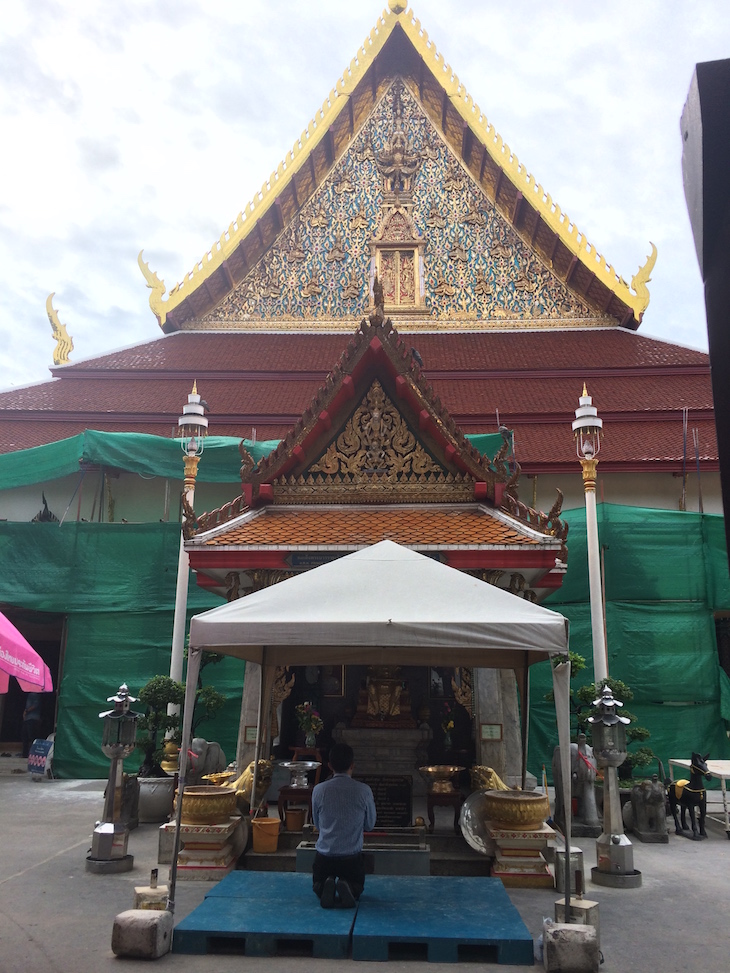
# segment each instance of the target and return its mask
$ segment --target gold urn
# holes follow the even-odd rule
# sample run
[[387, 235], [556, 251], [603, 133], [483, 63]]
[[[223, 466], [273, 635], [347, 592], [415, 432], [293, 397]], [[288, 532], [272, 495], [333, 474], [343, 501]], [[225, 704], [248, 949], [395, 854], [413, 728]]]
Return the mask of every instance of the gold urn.
[[452, 794], [457, 793], [457, 789], [454, 783], [455, 779], [466, 768], [456, 765], [432, 765], [418, 768], [419, 772], [426, 781], [428, 792], [434, 794]]
[[183, 793], [182, 810], [182, 823], [191, 825], [225, 823], [236, 813], [236, 791], [233, 787], [208, 785], [186, 787]]
[[534, 831], [539, 830], [550, 813], [548, 795], [538, 791], [530, 792], [518, 790], [488, 790], [483, 792], [483, 815], [495, 830]]

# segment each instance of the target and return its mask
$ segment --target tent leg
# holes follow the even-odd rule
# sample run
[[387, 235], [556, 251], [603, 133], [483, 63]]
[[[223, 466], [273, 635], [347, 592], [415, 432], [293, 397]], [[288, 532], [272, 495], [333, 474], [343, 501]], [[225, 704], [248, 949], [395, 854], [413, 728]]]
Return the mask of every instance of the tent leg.
[[188, 758], [188, 752], [191, 741], [193, 712], [202, 655], [202, 649], [190, 647], [189, 652], [186, 679], [185, 699], [182, 720], [182, 736], [179, 763], [178, 791], [176, 808], [175, 825], [167, 909], [174, 914], [175, 906], [175, 896], [177, 869], [177, 861], [180, 849], [180, 839], [183, 797], [185, 787]]
[[522, 791], [526, 788], [529, 723], [529, 668], [526, 662], [521, 674], [522, 677], [520, 691], [522, 699], [521, 714], [521, 731], [522, 753], [521, 782]]

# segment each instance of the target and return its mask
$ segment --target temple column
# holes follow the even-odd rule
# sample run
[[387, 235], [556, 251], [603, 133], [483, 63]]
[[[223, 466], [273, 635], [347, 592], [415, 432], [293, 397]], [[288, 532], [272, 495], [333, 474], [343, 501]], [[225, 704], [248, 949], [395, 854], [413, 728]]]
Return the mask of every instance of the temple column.
[[[477, 668], [473, 670], [475, 706], [476, 759], [478, 764], [491, 767], [509, 786], [521, 786], [522, 751], [517, 684], [513, 670]], [[501, 726], [501, 740], [481, 739], [481, 724]], [[527, 787], [534, 786], [535, 777], [528, 775]]]

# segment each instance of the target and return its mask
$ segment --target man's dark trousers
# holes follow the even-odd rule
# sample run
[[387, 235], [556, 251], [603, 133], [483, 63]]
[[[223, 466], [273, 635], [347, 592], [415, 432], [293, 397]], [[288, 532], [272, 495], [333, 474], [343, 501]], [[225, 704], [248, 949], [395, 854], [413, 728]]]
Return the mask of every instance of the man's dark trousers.
[[362, 853], [349, 856], [325, 856], [316, 851], [312, 869], [313, 889], [316, 895], [321, 898], [325, 880], [330, 876], [345, 880], [349, 885], [354, 897], [358, 899], [363, 891], [365, 880], [365, 868], [364, 857]]

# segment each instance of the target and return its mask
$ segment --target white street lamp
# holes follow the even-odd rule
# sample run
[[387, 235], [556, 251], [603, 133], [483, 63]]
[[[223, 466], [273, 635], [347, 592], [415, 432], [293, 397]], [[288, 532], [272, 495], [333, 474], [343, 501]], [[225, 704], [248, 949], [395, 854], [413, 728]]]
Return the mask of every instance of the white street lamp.
[[604, 625], [596, 503], [596, 472], [603, 422], [600, 418], [584, 383], [583, 393], [579, 398], [579, 408], [575, 410], [575, 418], [572, 427], [576, 441], [576, 451], [581, 464], [585, 495], [588, 562], [594, 672], [595, 683], [600, 690], [601, 681], [608, 677], [608, 667]]
[[[203, 452], [205, 439], [208, 432], [208, 420], [205, 416], [206, 407], [197, 391], [197, 385], [194, 381], [192, 391], [178, 421], [181, 447], [184, 455], [184, 500], [193, 509], [198, 462]], [[170, 669], [170, 677], [177, 682], [182, 681], [189, 571], [189, 558], [184, 546], [184, 536], [181, 530], [173, 629]], [[179, 706], [170, 706], [172, 712], [179, 712]]]

